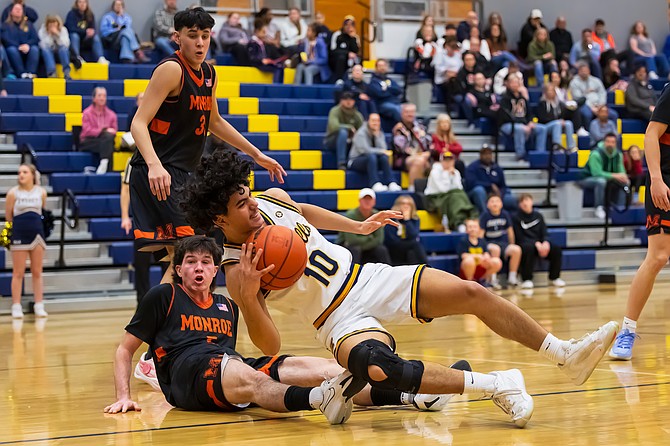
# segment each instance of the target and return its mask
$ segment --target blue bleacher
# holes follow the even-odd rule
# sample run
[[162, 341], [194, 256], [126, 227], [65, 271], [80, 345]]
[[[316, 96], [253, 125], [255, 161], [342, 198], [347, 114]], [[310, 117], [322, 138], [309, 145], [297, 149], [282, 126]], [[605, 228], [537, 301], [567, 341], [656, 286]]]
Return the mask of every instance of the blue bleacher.
[[88, 175], [80, 173], [53, 173], [50, 177], [49, 181], [54, 193], [61, 193], [67, 189], [71, 190], [76, 194], [93, 194], [100, 193], [105, 194], [120, 193], [121, 177], [117, 171], [99, 175]]

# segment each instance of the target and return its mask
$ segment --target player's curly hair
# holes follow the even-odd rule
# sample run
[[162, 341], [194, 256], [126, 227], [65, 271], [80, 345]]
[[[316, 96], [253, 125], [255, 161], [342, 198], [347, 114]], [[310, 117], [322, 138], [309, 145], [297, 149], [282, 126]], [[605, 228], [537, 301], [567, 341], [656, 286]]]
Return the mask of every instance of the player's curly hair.
[[184, 211], [187, 221], [193, 228], [208, 231], [213, 227], [213, 223], [217, 216], [227, 214], [228, 203], [233, 194], [238, 193], [241, 186], [249, 186], [249, 177], [253, 163], [241, 158], [235, 150], [216, 148], [211, 156], [203, 157], [195, 171], [183, 187], [178, 193], [180, 207]]

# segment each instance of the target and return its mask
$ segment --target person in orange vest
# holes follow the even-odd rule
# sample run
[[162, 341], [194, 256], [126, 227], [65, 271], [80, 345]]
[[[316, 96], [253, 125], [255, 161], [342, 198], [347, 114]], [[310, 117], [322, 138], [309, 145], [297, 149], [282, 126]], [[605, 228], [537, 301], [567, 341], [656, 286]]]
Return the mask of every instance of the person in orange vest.
[[598, 44], [601, 49], [600, 63], [603, 70], [608, 64], [611, 59], [616, 58], [620, 63], [625, 61], [627, 70], [632, 72], [633, 62], [631, 57], [630, 59], [630, 51], [626, 50], [618, 53], [616, 50], [616, 45], [613, 36], [606, 30], [604, 20], [599, 18], [595, 22], [592, 37], [593, 42]]

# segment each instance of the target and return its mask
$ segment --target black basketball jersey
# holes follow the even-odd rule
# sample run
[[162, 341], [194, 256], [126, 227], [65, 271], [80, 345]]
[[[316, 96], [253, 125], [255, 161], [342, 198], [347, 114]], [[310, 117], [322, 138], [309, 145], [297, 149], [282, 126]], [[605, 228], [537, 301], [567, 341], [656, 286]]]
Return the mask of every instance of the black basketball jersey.
[[[149, 125], [149, 131], [152, 143], [158, 157], [163, 165], [169, 165], [190, 172], [194, 171], [201, 158], [206, 140], [213, 100], [213, 90], [216, 74], [212, 66], [205, 62], [198, 71], [192, 69], [180, 52], [177, 51], [161, 61], [158, 66], [169, 61], [177, 62], [182, 70], [181, 89], [179, 95], [167, 97], [163, 102]], [[138, 149], [134, 155], [131, 164], [144, 164], [145, 162]]]
[[670, 84], [666, 84], [658, 100], [650, 121], [659, 122], [669, 126], [659, 140], [660, 152], [660, 165], [663, 176], [666, 183], [670, 184]]
[[125, 330], [148, 344], [155, 363], [157, 378], [166, 397], [170, 400], [172, 371], [180, 366], [181, 362], [194, 355], [214, 355], [226, 353], [235, 348], [239, 315], [239, 309], [231, 300], [221, 294], [211, 294], [209, 302], [202, 306], [191, 299], [181, 285], [163, 284], [152, 288], [140, 302], [135, 314]]

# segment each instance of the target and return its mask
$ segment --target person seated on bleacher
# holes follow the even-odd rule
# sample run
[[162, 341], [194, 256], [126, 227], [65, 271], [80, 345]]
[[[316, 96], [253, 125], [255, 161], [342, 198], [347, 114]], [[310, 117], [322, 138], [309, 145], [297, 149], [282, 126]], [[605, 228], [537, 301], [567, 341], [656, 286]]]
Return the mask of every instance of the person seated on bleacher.
[[551, 137], [552, 145], [552, 149], [563, 148], [562, 139], [562, 135], [565, 134], [567, 145], [566, 149], [570, 153], [577, 151], [577, 147], [574, 136], [574, 130], [573, 123], [568, 116], [568, 110], [566, 104], [558, 100], [555, 87], [550, 83], [543, 85], [543, 93], [537, 109], [537, 122], [545, 126], [547, 134]]
[[454, 156], [456, 169], [460, 172], [462, 177], [465, 175], [465, 164], [460, 158], [463, 148], [457, 139], [453, 130], [452, 119], [447, 113], [440, 113], [436, 118], [436, 129], [432, 136], [432, 142], [431, 155], [434, 162], [439, 161], [440, 157], [443, 153], [449, 152]]
[[[339, 232], [336, 243], [341, 245], [348, 249], [352, 254], [352, 262], [359, 264], [370, 263], [378, 263], [391, 264], [391, 260], [389, 252], [384, 243], [384, 229], [380, 228], [370, 234], [366, 235], [355, 234], [347, 232]], [[359, 193], [359, 206], [346, 212], [345, 216], [356, 221], [364, 221], [371, 216], [379, 211], [375, 209], [376, 199], [376, 194], [371, 188], [364, 188]]]
[[536, 82], [538, 87], [542, 87], [544, 83], [544, 75], [558, 69], [556, 61], [556, 54], [553, 42], [549, 39], [547, 30], [543, 27], [536, 30], [535, 35], [528, 47], [527, 61], [533, 64]]
[[174, 17], [178, 10], [176, 0], [164, 0], [164, 5], [156, 10], [154, 14], [152, 28], [152, 38], [156, 48], [159, 52], [162, 58], [171, 55], [174, 51], [178, 49], [178, 45], [174, 41], [175, 37], [174, 30]]
[[317, 11], [315, 15], [314, 22], [317, 26], [317, 32], [318, 36], [322, 38], [326, 43], [330, 44], [332, 32], [325, 23], [325, 16], [321, 11]]
[[528, 55], [528, 46], [533, 39], [537, 30], [541, 28], [547, 29], [542, 21], [543, 15], [540, 9], [532, 9], [526, 22], [521, 29], [520, 36], [520, 40], [518, 43], [518, 54], [524, 59], [526, 59]]
[[[490, 49], [486, 40], [480, 37], [480, 33], [478, 28], [471, 28], [471, 35], [466, 39], [461, 42], [461, 51], [464, 52], [470, 50], [477, 53], [481, 54], [488, 63], [491, 59], [491, 54]], [[478, 44], [478, 48], [476, 51], [472, 49], [472, 44], [473, 40]]]
[[36, 10], [30, 7], [25, 5], [25, 0], [12, 0], [8, 6], [3, 10], [0, 16], [0, 21], [5, 22], [7, 21], [12, 9], [14, 4], [21, 4], [23, 7], [25, 16], [31, 23], [35, 23], [38, 20], [39, 16]]
[[348, 169], [365, 174], [368, 179], [368, 187], [371, 187], [375, 192], [394, 191], [399, 191], [403, 189], [396, 183], [392, 181], [390, 164], [387, 150], [388, 150], [384, 133], [381, 129], [381, 120], [379, 114], [373, 113], [369, 117], [368, 122], [362, 125], [354, 134], [348, 161]]
[[387, 76], [389, 68], [388, 60], [382, 59], [378, 59], [375, 64], [375, 71], [371, 77], [368, 93], [371, 99], [374, 101], [379, 114], [384, 118], [395, 123], [401, 120], [400, 106], [403, 90], [396, 81]]
[[301, 18], [301, 13], [300, 9], [296, 7], [291, 7], [288, 16], [280, 25], [280, 44], [286, 54], [291, 56], [302, 51], [301, 43], [306, 38], [307, 32], [307, 25], [304, 19]]
[[[622, 185], [628, 185], [630, 181], [626, 173], [623, 160], [623, 155], [617, 146], [618, 142], [616, 134], [609, 133], [597, 145], [596, 149], [591, 151], [588, 161], [582, 171], [582, 178], [579, 182], [580, 186], [585, 189], [593, 189], [594, 196], [595, 216], [600, 219], [605, 219], [605, 194], [608, 181], [613, 180]], [[622, 204], [624, 199], [623, 190], [619, 188], [616, 200], [617, 204]]]
[[227, 19], [219, 31], [219, 43], [223, 52], [231, 53], [238, 64], [244, 66], [249, 64], [248, 60], [247, 45], [249, 42], [249, 35], [240, 23], [240, 15], [235, 12], [229, 14]]
[[[497, 195], [492, 194], [488, 197], [487, 204], [487, 209], [479, 218], [479, 222], [481, 229], [480, 235], [487, 243], [487, 251], [495, 258], [499, 258], [502, 260], [508, 259], [509, 263], [508, 286], [516, 286], [518, 283], [517, 275], [521, 258], [521, 248], [515, 242], [513, 224], [512, 218], [508, 212], [503, 209], [503, 204], [501, 198]], [[494, 286], [498, 282], [497, 276], [493, 276], [491, 281]]]
[[132, 26], [132, 17], [125, 12], [125, 2], [122, 0], [114, 0], [111, 10], [103, 15], [100, 24], [100, 32], [103, 43], [106, 47], [119, 52], [119, 58], [122, 63], [149, 63], [150, 59], [146, 57], [140, 47], [140, 43]]
[[567, 23], [564, 16], [559, 16], [556, 20], [554, 29], [549, 32], [550, 40], [554, 43], [556, 54], [556, 58], [558, 61], [563, 60], [568, 58], [573, 45], [573, 41], [572, 36], [569, 30], [567, 30]]
[[468, 52], [472, 53], [475, 57], [476, 61], [476, 70], [484, 73], [487, 78], [491, 78], [493, 75], [492, 71], [493, 65], [489, 61], [490, 57], [490, 53], [486, 53], [489, 55], [488, 56], [482, 53], [482, 49], [481, 45], [486, 43], [486, 41], [482, 41], [477, 37], [472, 37], [469, 41]]
[[431, 147], [432, 139], [425, 126], [416, 120], [416, 105], [409, 103], [404, 103], [401, 107], [401, 120], [392, 128], [393, 142], [393, 168], [399, 170], [408, 172], [409, 182], [409, 191], [414, 192], [414, 184], [416, 179], [425, 178], [431, 163]]
[[616, 52], [616, 44], [612, 35], [606, 30], [604, 20], [599, 18], [595, 22], [592, 36], [594, 43], [599, 44], [601, 49], [600, 62], [603, 71], [608, 66], [610, 61], [614, 59], [618, 62], [626, 62], [627, 70], [630, 71], [633, 65], [633, 59], [631, 51], [627, 50], [620, 52]]
[[[589, 125], [597, 111], [599, 107], [607, 104], [607, 92], [601, 80], [591, 75], [589, 65], [584, 61], [577, 61], [578, 75], [571, 80], [569, 86], [569, 91], [573, 99], [579, 102], [583, 102], [579, 110], [582, 116], [582, 121], [584, 126]], [[613, 109], [607, 109], [609, 114], [609, 119], [615, 120], [618, 119], [618, 115]]]
[[471, 131], [475, 129], [474, 118], [491, 118], [494, 122], [498, 116], [500, 105], [495, 94], [491, 90], [486, 78], [483, 73], [479, 72], [475, 74], [473, 87], [466, 95], [463, 102], [463, 110], [470, 126]]
[[273, 81], [280, 82], [283, 73], [284, 63], [286, 56], [282, 56], [280, 49], [272, 44], [267, 42], [267, 27], [262, 20], [256, 19], [254, 26], [254, 34], [247, 45], [247, 55], [250, 65], [255, 67], [262, 71], [273, 73]]
[[668, 76], [670, 69], [669, 63], [664, 55], [658, 55], [654, 41], [648, 35], [646, 25], [641, 21], [637, 21], [633, 26], [630, 33], [629, 44], [630, 50], [632, 51], [635, 62], [642, 61], [646, 64], [650, 79], [654, 80], [661, 76]]
[[446, 42], [456, 41], [460, 47], [460, 43], [457, 38], [457, 28], [455, 24], [451, 23], [446, 23], [444, 33], [441, 38], [437, 40], [438, 47], [443, 47]]
[[573, 124], [573, 129], [577, 129], [577, 136], [587, 136], [590, 134], [583, 128], [582, 121], [582, 117], [579, 111], [579, 107], [577, 102], [570, 99], [568, 92], [568, 87], [569, 83], [566, 78], [562, 78], [559, 72], [551, 72], [549, 76], [549, 81], [555, 92], [558, 101], [565, 105], [563, 112], [564, 119], [569, 119]]
[[346, 79], [343, 83], [342, 91], [348, 91], [354, 93], [356, 100], [356, 107], [366, 120], [371, 113], [377, 113], [376, 105], [371, 99], [368, 94], [369, 84], [364, 79], [364, 74], [363, 67], [359, 64], [355, 64], [351, 70], [351, 77]]
[[400, 226], [385, 225], [384, 243], [389, 252], [392, 266], [407, 265], [428, 264], [428, 259], [425, 250], [420, 240], [420, 221], [414, 200], [410, 195], [400, 195], [395, 201], [391, 210], [397, 211], [403, 213], [403, 218], [397, 220]]
[[647, 70], [644, 64], [636, 66], [634, 74], [625, 93], [625, 106], [630, 116], [644, 120], [645, 122], [649, 121], [654, 110], [657, 98], [654, 89], [650, 83], [647, 74]]
[[638, 145], [631, 145], [625, 153], [624, 151], [624, 166], [626, 170], [626, 174], [628, 175], [629, 183], [635, 192], [639, 192], [641, 186], [645, 184], [646, 176], [644, 169], [644, 164], [643, 160], [644, 154]]
[[40, 41], [39, 43], [48, 78], [56, 77], [56, 63], [55, 56], [58, 56], [58, 61], [62, 67], [64, 78], [67, 80], [71, 79], [70, 74], [70, 60], [69, 49], [70, 43], [68, 31], [63, 25], [62, 20], [58, 15], [47, 15], [38, 33]]
[[479, 222], [476, 218], [466, 220], [466, 228], [467, 236], [462, 238], [459, 242], [457, 249], [457, 253], [460, 261], [460, 268], [459, 277], [465, 280], [484, 281], [485, 286], [489, 286], [497, 290], [501, 288], [497, 280], [497, 274], [502, 268], [502, 260], [498, 257], [493, 257], [488, 251], [488, 247], [486, 241], [480, 237], [481, 230]]
[[435, 26], [424, 24], [419, 32], [420, 34], [414, 42], [414, 50], [415, 58], [413, 64], [414, 71], [419, 72], [423, 72], [431, 77], [435, 74], [432, 65], [433, 59], [437, 51], [437, 37], [435, 33], [434, 27]]
[[294, 84], [298, 84], [313, 85], [318, 75], [319, 83], [324, 83], [328, 81], [331, 76], [331, 73], [328, 62], [328, 52], [327, 45], [317, 33], [317, 24], [310, 24], [307, 28], [306, 38], [301, 43], [300, 61], [297, 66], [295, 73]]
[[74, 4], [66, 16], [65, 25], [69, 33], [70, 45], [74, 58], [73, 62], [77, 68], [81, 66], [83, 59], [81, 56], [81, 48], [90, 49], [92, 53], [93, 59], [99, 63], [109, 64], [109, 62], [104, 56], [102, 42], [99, 35], [96, 30], [95, 18], [87, 0], [75, 0]]
[[582, 30], [582, 36], [580, 41], [575, 42], [570, 52], [569, 61], [572, 66], [576, 66], [578, 61], [582, 61], [588, 64], [593, 75], [598, 78], [602, 78], [602, 71], [600, 63], [601, 48], [599, 44], [594, 43], [591, 30], [587, 28]]
[[24, 14], [23, 4], [19, 3], [15, 3], [12, 8], [8, 20], [2, 23], [2, 42], [6, 50], [8, 58], [12, 66], [13, 71], [23, 79], [30, 79], [35, 78], [39, 62], [40, 55], [38, 34], [33, 25]]
[[339, 169], [346, 169], [348, 154], [352, 139], [355, 133], [364, 123], [363, 117], [357, 110], [355, 106], [355, 96], [353, 92], [345, 91], [340, 96], [339, 104], [330, 109], [328, 116], [327, 132], [324, 141], [324, 145], [325, 149], [336, 153], [337, 164]]
[[538, 153], [546, 151], [546, 129], [544, 125], [535, 123], [527, 99], [523, 97], [519, 90], [520, 84], [518, 77], [513, 75], [508, 75], [506, 80], [507, 84], [507, 90], [501, 99], [500, 108], [500, 131], [504, 134], [513, 138], [514, 148], [517, 160], [526, 159], [526, 142], [531, 136], [535, 136], [535, 149]]
[[512, 194], [511, 190], [507, 187], [503, 170], [499, 165], [494, 162], [493, 150], [486, 144], [481, 147], [479, 160], [473, 162], [466, 168], [465, 179], [465, 188], [471, 201], [481, 215], [486, 209], [486, 203], [488, 195], [493, 194], [501, 196], [503, 200], [504, 207], [509, 210], [515, 210], [517, 205], [516, 199]]
[[605, 135], [612, 133], [618, 137], [617, 125], [614, 120], [609, 119], [608, 107], [605, 105], [601, 105], [597, 111], [596, 118], [589, 124], [590, 145], [593, 146], [604, 139]]
[[272, 11], [268, 7], [264, 7], [255, 14], [253, 23], [252, 24], [252, 31], [256, 32], [257, 21], [260, 21], [267, 30], [264, 38], [264, 42], [277, 48], [281, 48], [280, 38], [281, 34], [280, 27], [278, 20], [274, 18]]
[[114, 150], [115, 137], [118, 130], [118, 122], [116, 113], [107, 106], [107, 90], [103, 87], [96, 87], [93, 91], [93, 97], [92, 104], [82, 111], [82, 124], [79, 149], [85, 151], [96, 153], [100, 156], [100, 163], [96, 171], [97, 174], [103, 174], [107, 172]]
[[441, 153], [438, 161], [433, 164], [424, 192], [427, 202], [431, 209], [435, 209], [442, 222], [445, 231], [456, 230], [461, 233], [465, 232], [464, 221], [469, 218], [476, 218], [479, 213], [468, 197], [464, 190], [461, 174], [455, 165], [455, 155], [448, 151]]
[[468, 92], [474, 88], [474, 82], [475, 74], [481, 71], [477, 65], [477, 59], [475, 54], [469, 51], [462, 54], [463, 61], [463, 65], [458, 72], [456, 76], [456, 87], [454, 99], [459, 105], [459, 109], [461, 107], [465, 96]]
[[521, 72], [519, 63], [512, 61], [507, 66], [498, 70], [493, 79], [493, 91], [496, 95], [501, 96], [506, 92], [506, 79], [508, 74], [511, 74], [515, 76], [519, 79], [519, 90], [524, 98], [529, 99], [529, 95], [528, 90], [524, 84], [524, 77], [522, 72]]
[[480, 24], [479, 22], [479, 18], [476, 12], [471, 10], [467, 12], [466, 16], [466, 20], [461, 21], [458, 25], [456, 32], [457, 41], [462, 42], [467, 39], [471, 36], [471, 32], [473, 28], [479, 28]]
[[489, 34], [485, 40], [489, 48], [491, 56], [490, 62], [491, 62], [495, 71], [498, 71], [500, 68], [508, 66], [510, 62], [520, 63], [516, 56], [509, 51], [507, 44], [506, 36], [501, 29], [501, 25], [496, 24], [492, 24], [489, 29]]
[[543, 215], [539, 212], [533, 209], [533, 197], [529, 194], [523, 193], [519, 199], [519, 211], [513, 216], [515, 239], [517, 244], [521, 247], [522, 253], [520, 272], [522, 283], [520, 288], [528, 290], [534, 288], [533, 277], [537, 258], [549, 260], [549, 282], [555, 287], [563, 287], [567, 284], [560, 278], [562, 262], [562, 247], [548, 241], [548, 231]]
[[626, 91], [628, 84], [627, 80], [622, 77], [619, 61], [615, 58], [610, 58], [606, 66], [603, 71], [603, 83], [608, 92], [612, 92], [618, 90]]
[[335, 81], [343, 78], [347, 70], [354, 65], [360, 63], [361, 42], [356, 32], [354, 17], [350, 15], [347, 15], [340, 30], [332, 33], [329, 50], [329, 60], [333, 75], [332, 80]]
[[463, 59], [460, 53], [458, 43], [456, 40], [445, 41], [443, 48], [439, 48], [433, 60], [434, 72], [434, 81], [435, 85], [442, 90], [445, 102], [446, 111], [449, 112], [452, 105], [456, 100], [456, 96], [460, 94], [460, 87], [457, 79], [457, 75], [463, 65]]

